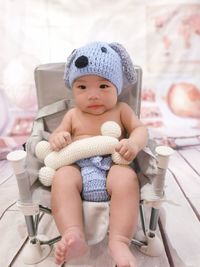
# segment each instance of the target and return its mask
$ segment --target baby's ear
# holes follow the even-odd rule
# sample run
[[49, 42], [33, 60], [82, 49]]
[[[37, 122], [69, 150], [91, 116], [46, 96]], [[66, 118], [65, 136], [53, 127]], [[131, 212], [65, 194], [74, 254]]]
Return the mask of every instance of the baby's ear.
[[64, 79], [66, 87], [69, 88], [70, 88], [69, 79], [69, 70], [72, 63], [76, 55], [76, 49], [74, 49], [67, 59], [67, 61], [65, 65], [64, 75]]
[[117, 43], [110, 43], [109, 45], [112, 49], [116, 51], [120, 57], [122, 62], [123, 72], [125, 77], [127, 81], [125, 81], [131, 84], [135, 84], [137, 81], [137, 74], [134, 68], [133, 63], [130, 57], [130, 56], [126, 50], [121, 44]]

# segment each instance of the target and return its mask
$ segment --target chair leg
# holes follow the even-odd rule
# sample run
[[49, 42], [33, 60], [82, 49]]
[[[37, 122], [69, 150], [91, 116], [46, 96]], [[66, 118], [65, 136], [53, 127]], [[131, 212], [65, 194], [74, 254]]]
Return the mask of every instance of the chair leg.
[[159, 216], [159, 209], [153, 208], [151, 210], [150, 222], [149, 227], [149, 235], [150, 237], [154, 237], [155, 236], [155, 232], [157, 228]]
[[[51, 251], [52, 247], [48, 245], [41, 245], [40, 239], [37, 235], [37, 229], [39, 210], [39, 205], [32, 202], [32, 196], [30, 188], [30, 182], [29, 177], [26, 171], [25, 166], [26, 152], [22, 150], [15, 150], [17, 151], [10, 152], [7, 156], [8, 161], [10, 161], [12, 165], [13, 171], [17, 181], [19, 192], [19, 200], [17, 203], [18, 207], [25, 217], [29, 239], [23, 251], [23, 260], [25, 264], [36, 264], [44, 260], [48, 256]], [[41, 240], [45, 241], [46, 237], [42, 235]]]
[[26, 227], [27, 225], [28, 236], [31, 238], [35, 237], [37, 235], [37, 231], [36, 226], [34, 221], [34, 217], [32, 216], [23, 216], [25, 217]]
[[158, 223], [159, 215], [159, 209], [155, 208], [152, 208], [151, 211], [149, 227], [149, 229], [146, 228], [144, 218], [145, 218], [143, 211], [142, 214], [141, 212], [143, 219], [141, 218], [142, 223], [143, 225], [142, 227], [143, 229], [137, 233], [137, 239], [139, 240], [133, 239], [132, 239], [131, 243], [137, 246], [138, 249], [143, 253], [149, 256], [154, 256], [156, 257], [162, 254], [164, 247], [162, 242], [158, 236], [157, 237], [156, 231]]
[[145, 217], [145, 214], [143, 202], [142, 200], [140, 203], [139, 209], [140, 213], [140, 217], [142, 229], [143, 234], [142, 232], [141, 234], [141, 231], [138, 232], [136, 238], [132, 238], [131, 243], [132, 244], [138, 247], [139, 248], [140, 248], [145, 245], [147, 245], [145, 238], [146, 235], [148, 231], [147, 229]]
[[143, 202], [141, 202], [140, 205], [140, 216], [142, 228], [144, 235], [146, 235], [147, 229], [146, 228], [146, 224], [145, 215]]
[[159, 214], [161, 203], [156, 203], [154, 207], [154, 205], [152, 205], [149, 224], [147, 228], [146, 221], [145, 211], [144, 208], [143, 201], [141, 201], [140, 204], [140, 215], [142, 230], [138, 231], [136, 235], [136, 239], [132, 239], [131, 243], [137, 246], [138, 249], [143, 253], [150, 256], [158, 256], [162, 253], [164, 249], [163, 244], [159, 237], [156, 235], [156, 231], [158, 223], [159, 218]]
[[39, 214], [34, 215], [24, 215], [28, 233], [28, 241], [23, 250], [22, 255], [23, 261], [25, 264], [32, 265], [36, 264], [44, 260], [50, 253], [52, 249], [52, 246], [48, 244], [41, 243], [47, 241], [47, 237], [43, 235], [37, 235], [37, 231], [38, 219]]

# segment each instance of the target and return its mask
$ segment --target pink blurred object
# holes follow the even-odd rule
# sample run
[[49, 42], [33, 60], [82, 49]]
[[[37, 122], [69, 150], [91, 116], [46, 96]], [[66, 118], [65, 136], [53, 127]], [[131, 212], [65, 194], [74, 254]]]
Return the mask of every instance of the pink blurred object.
[[8, 135], [10, 136], [2, 136], [0, 138], [0, 160], [5, 159], [8, 153], [14, 150], [21, 149], [22, 149], [22, 145], [26, 143], [27, 140], [31, 133], [33, 121], [34, 121], [34, 116], [29, 116], [27, 117], [18, 117], [14, 118], [14, 121], [8, 133], [5, 133], [5, 135], [9, 134]]
[[0, 133], [1, 135], [4, 130], [9, 119], [9, 111], [6, 99], [4, 92], [0, 90]]
[[192, 31], [199, 35], [200, 35], [200, 14], [194, 14], [188, 17], [184, 20], [183, 21], [184, 24], [191, 28]]
[[194, 14], [188, 17], [183, 20], [181, 25], [179, 29], [180, 34], [182, 34], [184, 38], [185, 42], [185, 46], [188, 48], [189, 48], [191, 44], [190, 43], [190, 38], [193, 33], [199, 35], [200, 35], [200, 15], [198, 14]]
[[160, 119], [161, 115], [159, 108], [156, 106], [142, 106], [141, 109], [141, 115], [140, 117], [141, 119], [146, 118], [157, 118], [159, 117]]
[[183, 82], [182, 83], [172, 84], [170, 88], [169, 89], [167, 96], [167, 102], [170, 109], [173, 113], [179, 116], [184, 117], [188, 117], [200, 119], [200, 92], [198, 88], [194, 85], [189, 83]]
[[16, 118], [10, 131], [10, 136], [14, 136], [29, 135], [31, 132], [32, 126], [34, 119], [34, 117], [30, 117], [32, 116], [28, 117], [18, 117]]
[[[22, 146], [16, 142], [16, 140], [11, 137], [0, 137], [0, 160], [5, 159], [6, 159], [7, 154], [12, 151], [14, 150], [21, 149], [22, 149]], [[24, 143], [23, 141], [22, 143]]]
[[155, 102], [156, 96], [154, 91], [150, 89], [142, 89], [142, 96], [141, 94], [142, 101], [146, 101]]

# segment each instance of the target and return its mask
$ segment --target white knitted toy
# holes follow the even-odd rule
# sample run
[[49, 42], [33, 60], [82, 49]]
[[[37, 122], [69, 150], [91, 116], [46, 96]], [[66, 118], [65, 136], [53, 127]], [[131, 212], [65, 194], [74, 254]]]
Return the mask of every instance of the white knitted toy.
[[39, 171], [39, 179], [43, 185], [47, 186], [51, 186], [52, 181], [55, 171], [59, 168], [63, 166], [72, 164], [81, 159], [87, 158], [99, 155], [100, 156], [104, 155], [111, 154], [113, 162], [117, 164], [125, 164], [125, 165], [130, 163], [121, 157], [119, 153], [114, 150], [119, 141], [118, 139], [121, 134], [121, 130], [120, 126], [116, 123], [112, 121], [107, 121], [102, 125], [101, 130], [102, 135], [87, 138], [75, 141], [70, 144], [57, 152], [51, 150], [49, 142], [45, 141], [41, 141], [36, 145], [35, 154], [40, 160], [44, 161], [45, 167], [42, 167]]

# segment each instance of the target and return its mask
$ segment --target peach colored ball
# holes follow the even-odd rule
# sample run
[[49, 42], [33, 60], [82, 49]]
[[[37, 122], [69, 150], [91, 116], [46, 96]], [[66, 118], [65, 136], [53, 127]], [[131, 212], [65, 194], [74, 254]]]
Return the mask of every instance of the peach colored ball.
[[182, 82], [180, 83], [174, 84], [173, 83], [169, 89], [167, 96], [167, 102], [169, 107], [172, 112], [178, 116], [184, 117], [199, 118], [200, 118], [200, 90], [194, 85], [190, 83]]

